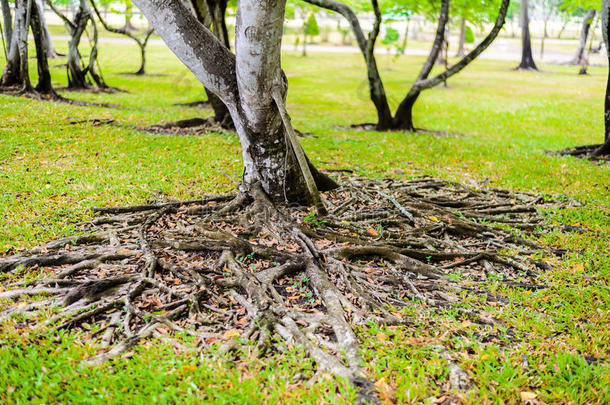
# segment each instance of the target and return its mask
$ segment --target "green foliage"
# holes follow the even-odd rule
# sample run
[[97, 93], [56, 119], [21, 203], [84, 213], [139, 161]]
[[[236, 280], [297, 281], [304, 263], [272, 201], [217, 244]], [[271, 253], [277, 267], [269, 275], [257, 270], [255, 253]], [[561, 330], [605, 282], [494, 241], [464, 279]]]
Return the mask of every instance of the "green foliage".
[[474, 33], [472, 29], [469, 25], [466, 25], [465, 28], [465, 43], [471, 44], [475, 42], [475, 37]]
[[316, 36], [320, 34], [320, 30], [314, 13], [310, 13], [310, 14], [304, 25], [304, 30], [306, 35], [311, 37]]
[[400, 36], [397, 30], [391, 27], [387, 27], [386, 30], [384, 37], [382, 40], [382, 43], [387, 45], [395, 43], [399, 38]]

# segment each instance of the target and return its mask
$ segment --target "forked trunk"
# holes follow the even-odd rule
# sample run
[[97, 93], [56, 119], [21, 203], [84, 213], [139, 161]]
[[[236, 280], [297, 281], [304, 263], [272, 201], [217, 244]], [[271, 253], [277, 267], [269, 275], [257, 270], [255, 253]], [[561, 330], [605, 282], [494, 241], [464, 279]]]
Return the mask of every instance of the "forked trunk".
[[44, 44], [46, 48], [46, 52], [47, 58], [58, 58], [59, 56], [55, 50], [52, 41], [51, 36], [45, 16], [44, 11], [44, 5], [43, 0], [35, 0], [35, 5], [37, 9], [38, 14], [40, 17], [40, 23], [42, 27], [42, 33]]
[[522, 0], [521, 3], [520, 13], [522, 33], [522, 56], [521, 61], [517, 69], [530, 70], [538, 70], [533, 58], [532, 52], [531, 41], [529, 26], [529, 13], [528, 0]]
[[[228, 108], [240, 139], [244, 166], [243, 183], [245, 190], [259, 184], [274, 202], [311, 202], [314, 198], [306, 182], [303, 167], [298, 164], [296, 156], [273, 94], [281, 88], [284, 95], [286, 83], [280, 68], [280, 53], [285, 1], [269, 1], [242, 0], [238, 3], [236, 31], [236, 52], [234, 56], [181, 2], [169, 2], [162, 0], [135, 0], [136, 4], [147, 17], [168, 46], [208, 90], [218, 95]], [[317, 185], [321, 188], [335, 185], [309, 165]]]
[[32, 8], [31, 13], [31, 26], [36, 48], [36, 56], [38, 72], [38, 83], [36, 87], [36, 91], [54, 98], [57, 97], [52, 85], [48, 62], [48, 51], [50, 47], [49, 44], [50, 38], [47, 32], [45, 34], [45, 24], [43, 23], [41, 9], [36, 3]]

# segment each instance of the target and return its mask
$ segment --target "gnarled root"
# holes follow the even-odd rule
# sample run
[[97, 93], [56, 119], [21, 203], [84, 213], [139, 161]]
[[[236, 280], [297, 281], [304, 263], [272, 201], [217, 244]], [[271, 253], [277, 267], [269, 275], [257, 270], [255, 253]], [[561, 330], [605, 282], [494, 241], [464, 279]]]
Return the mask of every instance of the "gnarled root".
[[[527, 257], [543, 248], [489, 222], [527, 231], [543, 226], [535, 208], [545, 202], [534, 194], [513, 194], [503, 190], [478, 190], [428, 177], [405, 182], [344, 178], [341, 187], [323, 194], [330, 215], [321, 218], [302, 207], [274, 206], [261, 189], [254, 188], [250, 195], [209, 197], [191, 202], [102, 209], [104, 215], [88, 224], [88, 234], [57, 241], [14, 256], [0, 258], [0, 273], [7, 277], [24, 267], [46, 267], [52, 272], [50, 277], [4, 285], [12, 289], [0, 293], [0, 298], [23, 302], [18, 305], [7, 305], [0, 315], [2, 321], [19, 314], [19, 321], [34, 325], [30, 319], [42, 308], [61, 307], [44, 325], [59, 329], [77, 328], [84, 322], [100, 324], [100, 351], [88, 362], [97, 363], [110, 359], [152, 335], [181, 345], [170, 337], [175, 331], [194, 335], [202, 347], [219, 343], [221, 351], [232, 351], [248, 340], [258, 356], [270, 351], [274, 334], [303, 347], [316, 361], [318, 368], [349, 379], [361, 390], [361, 398], [374, 398], [360, 354], [358, 338], [352, 326], [369, 322], [396, 324], [407, 322], [396, 309], [417, 300], [421, 305], [444, 307], [455, 305], [461, 292], [470, 290], [493, 273], [502, 275], [508, 283], [518, 279], [521, 286], [549, 265]], [[467, 286], [446, 276], [458, 270], [470, 280]], [[45, 296], [44, 301], [25, 301], [30, 296]], [[476, 322], [481, 319], [474, 311], [466, 315]]]

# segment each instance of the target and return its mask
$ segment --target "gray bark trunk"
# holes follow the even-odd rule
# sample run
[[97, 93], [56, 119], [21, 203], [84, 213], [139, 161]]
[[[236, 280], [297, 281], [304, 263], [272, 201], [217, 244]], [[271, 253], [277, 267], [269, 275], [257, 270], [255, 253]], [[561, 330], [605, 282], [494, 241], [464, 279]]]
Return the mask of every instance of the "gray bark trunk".
[[583, 18], [583, 21], [581, 27], [580, 37], [578, 49], [569, 64], [577, 65], [581, 65], [585, 56], [587, 40], [590, 32], [591, 25], [596, 14], [596, 10], [588, 10], [586, 14]]
[[51, 36], [45, 16], [44, 9], [44, 5], [43, 0], [35, 0], [35, 4], [37, 8], [37, 13], [40, 17], [40, 23], [42, 27], [42, 34], [44, 38], [44, 45], [46, 48], [46, 54], [48, 58], [58, 58], [58, 55], [54, 48], [52, 41]]
[[[277, 86], [282, 86], [285, 95], [285, 78], [280, 68], [280, 47], [282, 34], [285, 0], [239, 0], [237, 8], [235, 56], [181, 3], [162, 0], [135, 0], [134, 2], [146, 16], [169, 47], [207, 89], [217, 94], [229, 109], [241, 142], [244, 170], [243, 177], [245, 190], [259, 183], [273, 201], [308, 202], [314, 200], [307, 187], [303, 173], [296, 160], [294, 151], [287, 141], [288, 134], [273, 96]], [[313, 169], [314, 179], [320, 188], [324, 177]]]
[[3, 26], [6, 50], [6, 54], [10, 53], [10, 45], [12, 41], [12, 32], [13, 32], [12, 28], [13, 24], [12, 15], [10, 7], [8, 0], [0, 0], [0, 4], [3, 16]]
[[[604, 144], [592, 154], [595, 157], [605, 155], [610, 155], [610, 68], [608, 74], [604, 106]], [[609, 48], [610, 34], [610, 0], [603, 0], [601, 14], [603, 39], [605, 44], [609, 66], [610, 64], [610, 52]]]
[[458, 50], [456, 54], [456, 57], [463, 57], [465, 53], [465, 46], [466, 26], [466, 22], [465, 18], [462, 18], [461, 21], [459, 39]]

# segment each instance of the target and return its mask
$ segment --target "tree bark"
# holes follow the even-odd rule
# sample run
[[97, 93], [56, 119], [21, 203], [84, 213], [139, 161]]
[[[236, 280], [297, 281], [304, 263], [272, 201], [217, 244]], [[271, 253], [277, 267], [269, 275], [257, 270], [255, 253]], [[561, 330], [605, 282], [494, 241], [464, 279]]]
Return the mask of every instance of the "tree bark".
[[[596, 150], [591, 156], [596, 157], [607, 155], [610, 155], [610, 68], [608, 74], [604, 105], [604, 142], [601, 147]], [[602, 32], [607, 54], [609, 66], [610, 66], [610, 52], [609, 48], [610, 42], [610, 0], [603, 0], [601, 13], [602, 25]]]
[[98, 19], [102, 25], [107, 31], [127, 36], [136, 42], [140, 50], [141, 60], [140, 68], [133, 74], [138, 75], [145, 75], [146, 55], [146, 47], [150, 38], [154, 31], [154, 29], [149, 29], [146, 33], [143, 39], [141, 39], [137, 36], [133, 34], [129, 31], [122, 28], [115, 28], [111, 26], [107, 23], [105, 18], [103, 18], [94, 0], [90, 0], [90, 3]]
[[39, 93], [49, 96], [52, 98], [57, 98], [57, 96], [52, 85], [48, 62], [48, 51], [53, 47], [49, 45], [50, 37], [46, 31], [45, 33], [45, 25], [43, 21], [42, 9], [38, 1], [32, 7], [31, 14], [31, 26], [36, 48], [36, 53], [38, 76], [38, 83], [35, 89]]
[[531, 44], [531, 40], [529, 26], [529, 4], [528, 0], [521, 0], [520, 14], [522, 33], [522, 56], [521, 61], [517, 69], [521, 70], [538, 70], [533, 58]]
[[[237, 9], [235, 56], [181, 3], [162, 0], [134, 0], [169, 47], [207, 89], [215, 93], [229, 109], [241, 142], [244, 169], [243, 186], [246, 191], [259, 184], [274, 202], [310, 202], [314, 199], [307, 186], [302, 168], [298, 165], [294, 151], [287, 140], [289, 135], [273, 95], [280, 85], [285, 96], [286, 80], [280, 68], [280, 51], [284, 14], [285, 0], [239, 0]], [[321, 183], [318, 171], [311, 170], [319, 188]]]
[[42, 27], [42, 34], [44, 37], [44, 46], [46, 46], [46, 56], [49, 58], [58, 58], [59, 56], [54, 48], [47, 22], [45, 17], [44, 10], [44, 4], [43, 0], [35, 0], [35, 4], [38, 10], [38, 15], [40, 16], [40, 20]]
[[456, 54], [456, 57], [463, 57], [465, 53], [465, 47], [466, 25], [466, 20], [462, 16], [461, 21], [459, 39], [458, 50]]
[[391, 129], [393, 124], [392, 113], [387, 98], [383, 83], [380, 76], [374, 53], [375, 42], [379, 33], [379, 29], [381, 21], [381, 14], [376, 0], [373, 3], [375, 14], [375, 20], [372, 32], [369, 35], [368, 40], [366, 39], [356, 14], [345, 4], [339, 1], [333, 0], [305, 0], [306, 2], [341, 14], [349, 23], [351, 27], [366, 64], [368, 77], [370, 98], [375, 106], [377, 113], [377, 124], [376, 128], [381, 131]]
[[589, 36], [590, 31], [593, 20], [596, 14], [596, 10], [588, 10], [584, 17], [582, 22], [580, 36], [579, 45], [577, 50], [573, 58], [567, 63], [574, 65], [582, 65], [585, 56], [587, 40]]
[[0, 5], [2, 10], [3, 18], [3, 26], [6, 50], [6, 55], [10, 54], [10, 45], [12, 41], [12, 35], [13, 29], [12, 31], [13, 24], [12, 15], [10, 7], [8, 0], [0, 0]]
[[[227, 4], [227, 0], [191, 0], [191, 5], [198, 21], [213, 32], [216, 37], [226, 48], [230, 50], [230, 43], [225, 19]], [[208, 100], [214, 112], [214, 120], [222, 126], [226, 128], [234, 128], [230, 112], [228, 108], [219, 97], [214, 94], [214, 92], [204, 87]]]
[[[436, 34], [431, 51], [418, 76], [416, 83], [427, 79], [441, 51], [445, 37], [445, 32], [449, 17], [449, 0], [442, 0], [441, 7]], [[393, 129], [400, 129], [408, 131], [415, 131], [412, 111], [414, 105], [423, 89], [413, 85], [399, 106], [394, 117], [393, 124]]]

